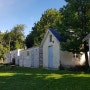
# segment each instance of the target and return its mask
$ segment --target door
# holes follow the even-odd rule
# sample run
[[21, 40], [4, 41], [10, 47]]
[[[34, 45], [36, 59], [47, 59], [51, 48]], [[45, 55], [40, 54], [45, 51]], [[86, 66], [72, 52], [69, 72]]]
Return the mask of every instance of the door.
[[48, 66], [49, 68], [53, 68], [53, 46], [49, 46], [48, 49]]

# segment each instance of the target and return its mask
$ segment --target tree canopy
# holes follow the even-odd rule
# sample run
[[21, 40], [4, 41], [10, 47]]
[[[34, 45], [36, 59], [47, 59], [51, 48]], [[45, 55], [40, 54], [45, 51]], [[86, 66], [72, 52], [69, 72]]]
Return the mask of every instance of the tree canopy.
[[43, 13], [40, 19], [41, 20], [34, 24], [34, 27], [32, 27], [32, 30], [28, 36], [27, 34], [26, 41], [26, 45], [28, 48], [33, 46], [40, 45], [41, 42], [44, 36], [47, 29], [51, 27], [56, 28], [57, 28], [57, 22], [59, 22], [60, 24], [61, 15], [58, 10], [54, 9], [47, 9], [44, 13], [44, 15]]
[[78, 53], [83, 52], [85, 53], [86, 63], [88, 65], [89, 65], [88, 62], [88, 58], [87, 54], [88, 48], [86, 40], [85, 42], [82, 41], [85, 36], [90, 33], [90, 0], [66, 0], [67, 4], [68, 5], [66, 5], [62, 8], [60, 9], [60, 13], [62, 13], [62, 17], [63, 16], [61, 20], [62, 20], [62, 23], [58, 26], [60, 26], [62, 30], [59, 31], [61, 31], [60, 33], [66, 37], [67, 41], [68, 42], [62, 43], [62, 50], [66, 50], [71, 52], [74, 53]]
[[24, 30], [25, 26], [21, 24], [20, 25], [16, 25], [13, 29], [10, 30], [12, 31], [7, 31], [3, 33], [1, 31], [0, 34], [0, 60], [1, 58], [5, 59], [6, 53], [12, 50], [19, 49], [20, 49], [24, 48], [25, 44]]
[[9, 34], [10, 46], [10, 50], [16, 50], [14, 49], [24, 48], [25, 45], [24, 44], [25, 37], [24, 36], [24, 31], [25, 25], [21, 25], [23, 24], [19, 25], [18, 25], [13, 28]]

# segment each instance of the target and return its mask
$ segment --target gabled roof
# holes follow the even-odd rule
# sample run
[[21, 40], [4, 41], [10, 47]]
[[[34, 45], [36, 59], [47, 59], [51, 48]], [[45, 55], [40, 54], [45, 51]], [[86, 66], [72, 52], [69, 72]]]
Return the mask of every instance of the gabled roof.
[[62, 37], [55, 29], [51, 28], [48, 29], [51, 31], [51, 32], [56, 38], [59, 42], [65, 42], [66, 41], [65, 38]]
[[41, 47], [45, 41], [45, 39], [46, 39], [49, 32], [53, 34], [59, 43], [60, 42], [65, 42], [67, 40], [61, 36], [55, 29], [51, 28], [49, 28], [46, 32], [46, 33], [41, 43]]

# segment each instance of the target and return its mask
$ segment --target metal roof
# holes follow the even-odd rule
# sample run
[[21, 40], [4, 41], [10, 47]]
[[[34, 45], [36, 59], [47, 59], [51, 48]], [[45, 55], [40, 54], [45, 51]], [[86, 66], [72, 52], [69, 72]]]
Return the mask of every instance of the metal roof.
[[59, 42], [65, 42], [67, 40], [58, 33], [60, 32], [58, 32], [54, 29], [53, 28], [49, 28], [49, 29], [51, 32], [56, 38]]

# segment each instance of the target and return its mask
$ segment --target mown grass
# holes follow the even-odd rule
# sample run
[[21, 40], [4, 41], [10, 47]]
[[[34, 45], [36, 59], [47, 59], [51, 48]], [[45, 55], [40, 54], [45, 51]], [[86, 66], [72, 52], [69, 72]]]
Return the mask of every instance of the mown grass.
[[80, 72], [64, 71], [57, 71], [53, 70], [37, 69], [32, 68], [18, 67], [12, 67], [14, 68], [8, 67], [3, 67], [5, 68], [0, 68], [0, 90], [90, 90], [90, 74], [85, 74], [84, 72]]

